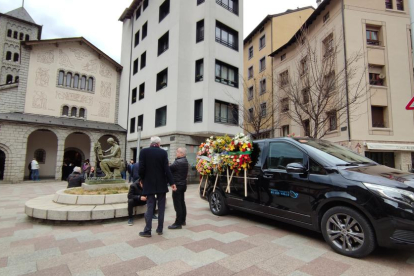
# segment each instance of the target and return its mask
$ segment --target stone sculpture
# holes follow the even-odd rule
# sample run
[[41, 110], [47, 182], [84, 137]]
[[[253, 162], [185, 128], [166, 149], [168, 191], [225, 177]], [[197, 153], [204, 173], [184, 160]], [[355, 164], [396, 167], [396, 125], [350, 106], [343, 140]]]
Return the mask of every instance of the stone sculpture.
[[[102, 179], [122, 179], [120, 171], [124, 170], [124, 163], [121, 157], [121, 149], [117, 143], [113, 138], [110, 138], [106, 141], [112, 146], [109, 150], [103, 151], [99, 142], [95, 143], [95, 147], [94, 147], [97, 159], [100, 163], [101, 170], [105, 173], [105, 177]], [[109, 154], [105, 155], [103, 154], [109, 152]]]

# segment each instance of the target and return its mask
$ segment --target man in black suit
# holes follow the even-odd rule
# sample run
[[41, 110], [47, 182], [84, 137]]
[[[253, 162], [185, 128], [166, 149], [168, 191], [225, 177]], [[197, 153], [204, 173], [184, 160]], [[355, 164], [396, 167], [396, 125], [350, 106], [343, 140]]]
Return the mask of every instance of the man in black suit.
[[147, 210], [145, 214], [146, 225], [143, 232], [138, 233], [143, 237], [151, 237], [152, 222], [155, 200], [156, 195], [158, 202], [158, 225], [156, 232], [162, 236], [164, 219], [166, 199], [166, 194], [168, 191], [168, 182], [174, 191], [177, 190], [169, 167], [168, 156], [166, 151], [160, 148], [161, 140], [159, 137], [151, 137], [151, 146], [142, 150], [139, 157], [139, 175], [143, 182], [143, 195], [147, 196]]

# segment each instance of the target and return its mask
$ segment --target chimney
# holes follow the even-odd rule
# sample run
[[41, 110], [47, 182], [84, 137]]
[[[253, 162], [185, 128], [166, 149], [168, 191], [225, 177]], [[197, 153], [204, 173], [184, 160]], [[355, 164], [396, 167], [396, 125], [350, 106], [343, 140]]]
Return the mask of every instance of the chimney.
[[322, 0], [316, 0], [317, 6], [319, 6], [321, 4]]

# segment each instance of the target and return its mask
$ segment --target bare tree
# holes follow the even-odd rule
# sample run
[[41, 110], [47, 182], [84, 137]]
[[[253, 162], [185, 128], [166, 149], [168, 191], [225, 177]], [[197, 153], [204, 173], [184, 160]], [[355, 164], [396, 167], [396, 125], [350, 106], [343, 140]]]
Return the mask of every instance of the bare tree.
[[302, 30], [297, 38], [298, 43], [297, 50], [300, 56], [294, 66], [275, 77], [275, 101], [279, 103], [280, 109], [275, 112], [282, 118], [287, 118], [303, 128], [306, 137], [321, 138], [331, 131], [337, 130], [353, 116], [357, 116], [354, 112], [362, 102], [366, 101], [368, 93], [365, 81], [367, 68], [359, 63], [363, 55], [363, 51], [353, 54], [345, 60], [343, 53], [343, 41], [340, 35], [334, 38], [334, 33], [329, 33], [323, 41], [321, 50], [316, 40], [310, 41], [306, 30]]

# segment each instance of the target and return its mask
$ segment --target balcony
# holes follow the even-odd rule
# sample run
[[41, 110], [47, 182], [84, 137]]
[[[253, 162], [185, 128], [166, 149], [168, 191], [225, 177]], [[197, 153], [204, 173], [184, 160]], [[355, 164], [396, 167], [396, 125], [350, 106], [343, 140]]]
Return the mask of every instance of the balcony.
[[234, 50], [238, 51], [238, 44], [234, 42], [235, 43], [230, 43], [218, 37], [216, 37], [216, 42], [220, 43], [221, 44]]
[[234, 118], [230, 118], [226, 117], [215, 116], [215, 122], [218, 123], [230, 124], [234, 125], [238, 125], [238, 120]]
[[237, 3], [232, 1], [233, 0], [225, 1], [228, 2], [232, 3], [233, 7], [230, 6], [222, 2], [224, 1], [220, 0], [216, 0], [216, 3], [224, 8], [228, 10], [236, 15], [239, 15], [238, 11], [238, 7]]

